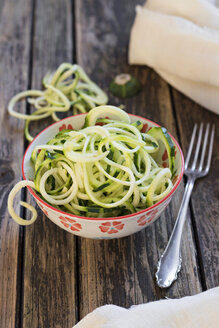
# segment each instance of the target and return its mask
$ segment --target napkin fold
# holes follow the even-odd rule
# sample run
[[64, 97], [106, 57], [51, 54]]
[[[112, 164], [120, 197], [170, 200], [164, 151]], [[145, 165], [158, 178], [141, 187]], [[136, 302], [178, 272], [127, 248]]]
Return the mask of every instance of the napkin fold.
[[185, 0], [181, 1], [171, 0], [148, 0], [145, 5], [136, 7], [136, 17], [130, 34], [129, 53], [129, 63], [150, 66], [168, 82], [177, 89], [201, 105], [213, 111], [218, 114], [219, 112], [219, 10], [216, 6], [216, 1], [198, 0]]
[[73, 328], [157, 328], [219, 328], [219, 287], [217, 287], [194, 296], [190, 296], [179, 299], [172, 299], [164, 300], [133, 306], [129, 309], [125, 309], [114, 305], [106, 305], [98, 308], [89, 314], [77, 324]]

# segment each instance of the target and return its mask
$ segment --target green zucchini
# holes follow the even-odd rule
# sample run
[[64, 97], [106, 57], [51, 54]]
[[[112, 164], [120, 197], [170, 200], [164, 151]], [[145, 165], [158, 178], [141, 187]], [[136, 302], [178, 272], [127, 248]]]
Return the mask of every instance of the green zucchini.
[[131, 97], [136, 95], [140, 92], [142, 88], [140, 83], [137, 79], [133, 77], [129, 74], [120, 74], [116, 76], [110, 84], [109, 89], [115, 97], [116, 96], [122, 98], [126, 98]]
[[[167, 128], [161, 127], [152, 127], [148, 132], [149, 135], [155, 138], [158, 142], [159, 143], [163, 143], [167, 152], [168, 156], [169, 166], [169, 168], [173, 174], [174, 171], [175, 165], [175, 151], [173, 142], [171, 138], [166, 129]], [[158, 149], [154, 154], [153, 152], [152, 157], [154, 157], [154, 155], [156, 160], [156, 153], [159, 151], [159, 147]]]

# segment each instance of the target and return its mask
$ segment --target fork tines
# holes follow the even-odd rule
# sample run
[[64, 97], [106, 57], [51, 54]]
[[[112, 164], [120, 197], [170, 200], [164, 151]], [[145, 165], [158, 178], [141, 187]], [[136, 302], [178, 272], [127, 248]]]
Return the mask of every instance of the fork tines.
[[[199, 127], [199, 129], [197, 124], [194, 125], [193, 131], [190, 143], [188, 152], [185, 163], [185, 174], [197, 173], [199, 176], [203, 176], [207, 174], [209, 170], [212, 156], [213, 145], [215, 129], [215, 125], [213, 123], [212, 127], [208, 122], [205, 129], [204, 138], [203, 135], [204, 125], [202, 122]], [[193, 154], [193, 160], [189, 167], [189, 165], [190, 159], [192, 152]], [[205, 159], [206, 151], [208, 145], [208, 151], [206, 161]], [[198, 130], [197, 137], [196, 135], [197, 129]], [[204, 165], [204, 160], [205, 160], [205, 167], [203, 167]]]

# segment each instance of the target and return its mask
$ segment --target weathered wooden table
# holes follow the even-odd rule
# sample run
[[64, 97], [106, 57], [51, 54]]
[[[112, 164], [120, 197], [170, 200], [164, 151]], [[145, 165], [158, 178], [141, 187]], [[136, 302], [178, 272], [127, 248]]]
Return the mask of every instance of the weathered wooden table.
[[[124, 104], [128, 112], [141, 115], [153, 120], [166, 127], [179, 141], [185, 153], [186, 152], [194, 123], [202, 121], [218, 123], [218, 117], [194, 103], [171, 87], [149, 68], [143, 67], [130, 67], [127, 63], [127, 52], [129, 33], [135, 14], [134, 7], [143, 0], [124, 1], [80, 0], [72, 1], [68, 0], [0, 0], [0, 176], [0, 328], [19, 327], [28, 328], [71, 327], [81, 318], [96, 307], [109, 302], [126, 307], [136, 304], [155, 300], [166, 297], [178, 297], [194, 294], [206, 289], [219, 285], [219, 246], [218, 239], [219, 231], [216, 182], [218, 154], [215, 144], [211, 170], [208, 177], [198, 181], [194, 190], [183, 235], [182, 250], [183, 264], [179, 278], [172, 287], [166, 290], [159, 289], [156, 285], [154, 277], [157, 262], [168, 241], [178, 211], [184, 188], [183, 182], [169, 207], [156, 223], [139, 233], [119, 240], [99, 241], [78, 238], [59, 228], [39, 212], [39, 218], [35, 224], [26, 228], [20, 227], [9, 217], [7, 210], [7, 199], [9, 191], [16, 181], [21, 180], [21, 161], [26, 145], [23, 133], [24, 123], [8, 116], [7, 105], [10, 98], [17, 92], [30, 88], [41, 88], [41, 77], [50, 69], [54, 69], [62, 62], [76, 62], [82, 65], [88, 74], [102, 87], [107, 91], [109, 83], [117, 73], [128, 72], [140, 79], [143, 85], [143, 91], [136, 97], [123, 101], [110, 96], [110, 103], [115, 105]], [[49, 121], [33, 125], [35, 131], [42, 129]], [[23, 102], [20, 107], [20, 111], [24, 112], [29, 110]], [[29, 199], [29, 195], [23, 193], [20, 197]], [[16, 209], [24, 215], [17, 202]]]

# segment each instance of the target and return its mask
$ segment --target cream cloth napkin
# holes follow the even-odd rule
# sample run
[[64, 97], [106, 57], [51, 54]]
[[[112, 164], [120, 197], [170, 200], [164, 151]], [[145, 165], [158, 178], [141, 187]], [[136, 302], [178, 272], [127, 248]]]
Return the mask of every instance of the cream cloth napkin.
[[131, 31], [129, 49], [129, 63], [134, 64], [147, 65], [153, 68], [168, 82], [177, 89], [201, 105], [219, 114], [219, 10], [215, 1], [199, 0], [148, 0], [144, 6], [136, 6], [136, 17]]
[[125, 309], [114, 305], [106, 305], [98, 308], [89, 314], [74, 327], [77, 328], [219, 328], [219, 287], [218, 287], [194, 296], [190, 296], [179, 299], [172, 299], [164, 300], [133, 306], [129, 309]]

